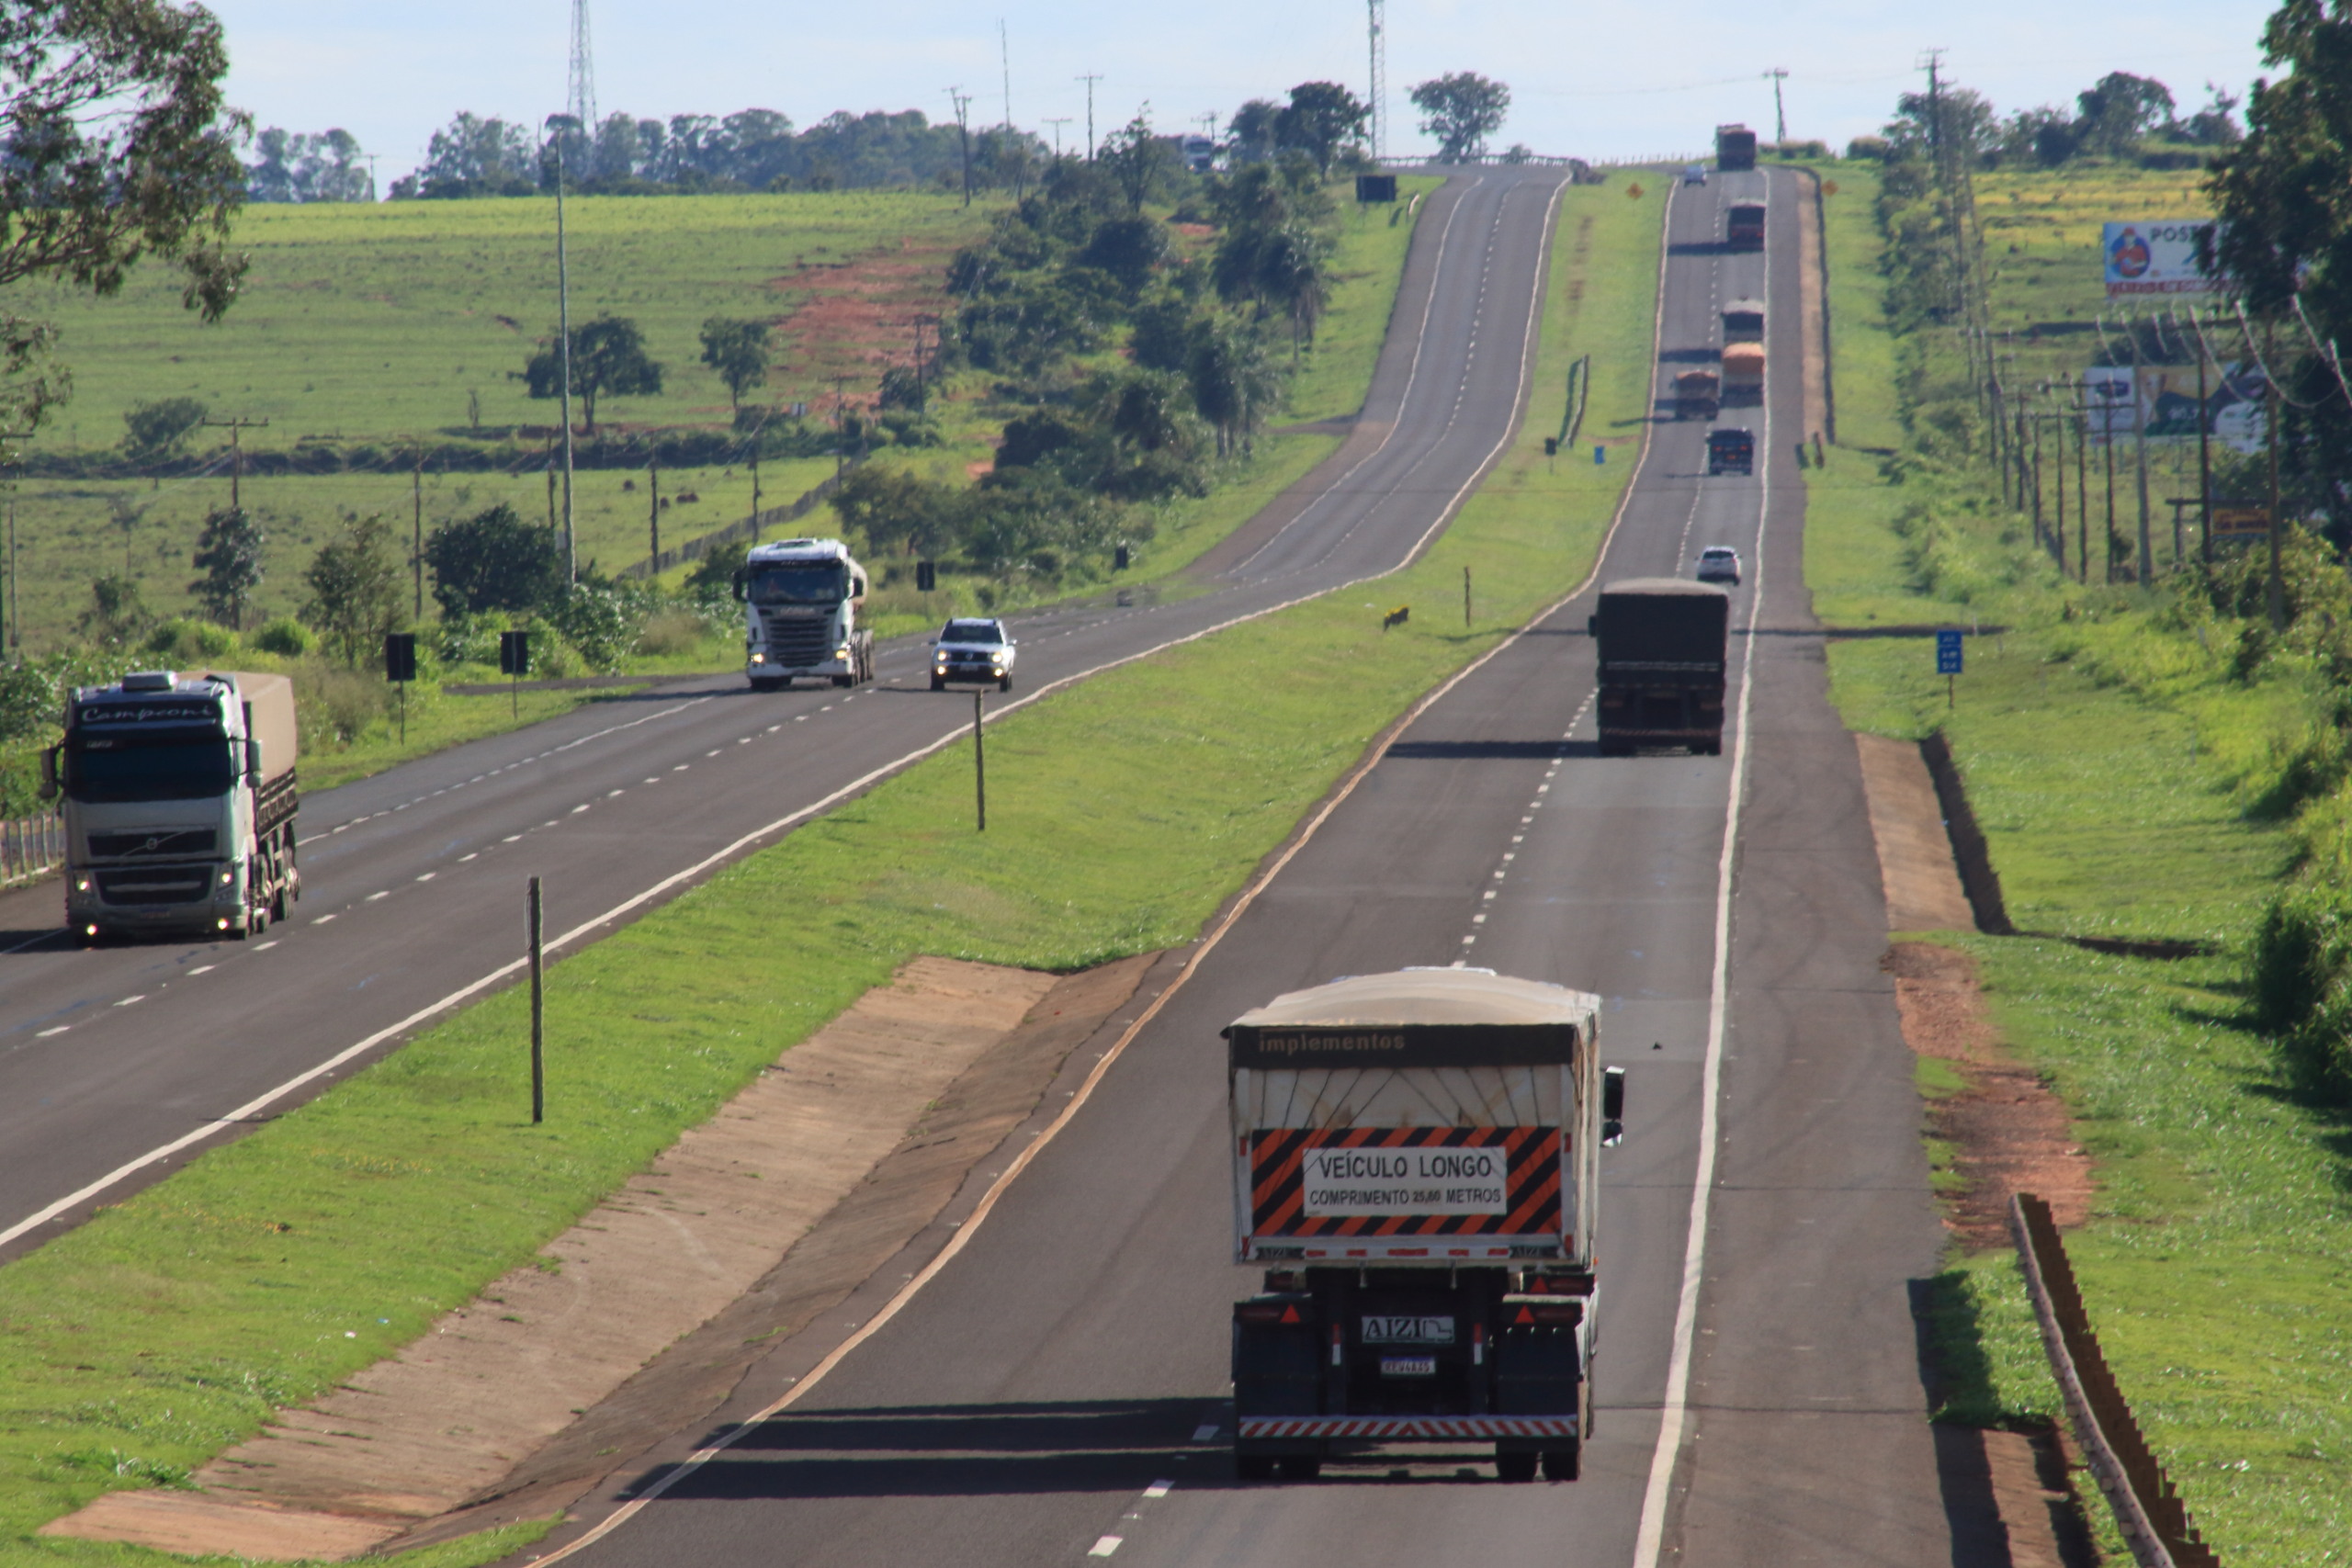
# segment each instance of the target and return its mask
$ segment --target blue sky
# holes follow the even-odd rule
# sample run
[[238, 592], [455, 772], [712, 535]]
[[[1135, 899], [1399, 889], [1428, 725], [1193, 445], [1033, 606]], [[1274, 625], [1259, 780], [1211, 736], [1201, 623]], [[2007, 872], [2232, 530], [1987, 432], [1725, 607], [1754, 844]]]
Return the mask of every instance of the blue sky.
[[[1405, 93], [1411, 84], [1449, 70], [1475, 70], [1510, 84], [1515, 101], [1500, 141], [1523, 141], [1539, 152], [1606, 158], [1697, 151], [1718, 120], [1742, 119], [1770, 133], [1774, 103], [1765, 69], [1785, 67], [1790, 134], [1840, 142], [1879, 125], [1930, 47], [1942, 48], [1950, 74], [2008, 108], [2064, 101], [2109, 69], [2159, 77], [2191, 108], [2211, 79], [2238, 93], [2262, 70], [2257, 38], [2271, 6], [2245, 0], [2139, 0], [2129, 6], [2061, 6], [2046, 0], [1982, 0], [1951, 10], [1841, 0], [1754, 0], [1739, 6], [1602, 0], [1574, 6], [1519, 0], [1388, 0], [1390, 152], [1423, 150]], [[976, 122], [1004, 116], [998, 21], [1010, 39], [1012, 118], [1050, 138], [1048, 117], [1068, 117], [1066, 145], [1082, 141], [1086, 98], [1079, 73], [1095, 72], [1097, 130], [1123, 122], [1148, 102], [1155, 125], [1171, 130], [1304, 80], [1331, 78], [1363, 91], [1367, 56], [1362, 0], [1193, 0], [1150, 6], [1001, 0], [995, 7], [915, 0], [744, 4], [744, 0], [592, 0], [598, 108], [646, 117], [768, 107], [805, 125], [836, 109], [914, 108], [945, 118], [951, 85], [976, 94]], [[379, 160], [382, 183], [415, 165], [432, 131], [461, 109], [534, 120], [563, 107], [570, 0], [211, 0], [229, 31], [232, 99], [267, 127], [350, 130]]]

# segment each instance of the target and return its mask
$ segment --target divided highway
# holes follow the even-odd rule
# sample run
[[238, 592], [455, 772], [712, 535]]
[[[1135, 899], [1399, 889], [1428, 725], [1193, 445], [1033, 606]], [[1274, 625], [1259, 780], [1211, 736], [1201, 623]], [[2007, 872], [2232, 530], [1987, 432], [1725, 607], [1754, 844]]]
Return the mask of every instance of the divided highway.
[[[739, 677], [675, 684], [409, 764], [302, 803], [304, 897], [291, 921], [262, 940], [74, 949], [65, 938], [54, 886], [0, 896], [0, 1258], [39, 1245], [86, 1213], [394, 1047], [407, 1030], [508, 976], [520, 951], [525, 879], [547, 877], [549, 932], [594, 936], [968, 726], [966, 701], [925, 691], [924, 648], [907, 638], [881, 649], [875, 686], [755, 696]], [[1558, 186], [1557, 172], [1532, 169], [1464, 174], [1431, 197], [1419, 221], [1387, 342], [1355, 434], [1340, 452], [1202, 565], [1212, 592], [1130, 609], [1078, 605], [1019, 620], [1022, 689], [1028, 694], [1246, 615], [1402, 565], [1434, 532], [1497, 453], [1521, 403]]]
[[[787, 1562], [797, 1568], [870, 1568], [920, 1561], [1022, 1568], [1108, 1557], [1138, 1565], [1541, 1563], [1921, 1564], [1959, 1562], [1972, 1500], [1959, 1481], [1947, 1495], [1923, 1413], [1911, 1303], [1940, 1245], [1917, 1135], [1917, 1101], [1883, 976], [1884, 912], [1852, 745], [1825, 703], [1822, 649], [1803, 587], [1798, 178], [1781, 169], [1674, 191], [1659, 346], [1668, 354], [1717, 344], [1716, 310], [1729, 297], [1767, 299], [1773, 373], [1766, 407], [1724, 412], [1758, 433], [1757, 476], [1704, 478], [1702, 425], [1670, 421], [1671, 357], [1657, 368], [1660, 414], [1602, 576], [1681, 574], [1706, 545], [1737, 548], [1731, 728], [1723, 757], [1596, 755], [1589, 594], [1562, 607], [1430, 705], [1237, 920], [944, 1269], [798, 1399], [572, 1554], [597, 1568]], [[1228, 1307], [1256, 1279], [1231, 1265], [1222, 1025], [1278, 993], [1351, 974], [1462, 962], [1601, 992], [1604, 1057], [1630, 1069], [1628, 1137], [1604, 1158], [1597, 1424], [1578, 1483], [1500, 1484], [1476, 1451], [1396, 1447], [1299, 1483], [1239, 1483], [1227, 1458]], [[1766, 254], [1725, 254], [1717, 244], [1722, 204], [1762, 195], [1772, 209]], [[750, 1417], [784, 1391], [783, 1374], [755, 1372], [710, 1429]], [[620, 1488], [581, 1513], [606, 1517]]]

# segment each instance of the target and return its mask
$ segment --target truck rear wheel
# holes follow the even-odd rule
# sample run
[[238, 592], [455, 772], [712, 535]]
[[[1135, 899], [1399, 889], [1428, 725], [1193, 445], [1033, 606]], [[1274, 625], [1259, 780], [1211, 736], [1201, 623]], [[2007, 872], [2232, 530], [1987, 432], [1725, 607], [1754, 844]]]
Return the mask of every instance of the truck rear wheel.
[[1544, 1451], [1541, 1457], [1541, 1467], [1544, 1479], [1553, 1482], [1573, 1482], [1580, 1477], [1580, 1443], [1576, 1443], [1565, 1449]]
[[1508, 1483], [1531, 1483], [1536, 1476], [1539, 1461], [1538, 1454], [1532, 1452], [1498, 1452], [1495, 1458], [1498, 1480]]
[[1283, 1481], [1306, 1482], [1317, 1480], [1319, 1476], [1322, 1461], [1319, 1458], [1306, 1456], [1281, 1457], [1276, 1462], [1280, 1476]]
[[1261, 1454], [1237, 1453], [1234, 1457], [1236, 1474], [1239, 1480], [1256, 1482], [1271, 1481], [1276, 1477], [1276, 1460], [1272, 1456]]

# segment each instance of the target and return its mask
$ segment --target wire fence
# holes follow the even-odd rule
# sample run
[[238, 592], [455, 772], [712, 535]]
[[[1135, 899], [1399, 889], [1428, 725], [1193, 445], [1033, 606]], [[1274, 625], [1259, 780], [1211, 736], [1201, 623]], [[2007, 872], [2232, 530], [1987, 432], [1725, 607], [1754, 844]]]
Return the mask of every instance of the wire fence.
[[2011, 1198], [2011, 1229], [2048, 1355], [2065, 1404], [2070, 1424], [2139, 1568], [2220, 1568], [2220, 1559], [2202, 1540], [2159, 1461], [2155, 1459], [2103, 1356], [2048, 1204], [2032, 1193], [2018, 1192]]
[[0, 888], [38, 879], [61, 864], [64, 857], [65, 837], [62, 816], [51, 810], [23, 818], [0, 819]]
[[797, 520], [817, 508], [839, 488], [842, 476], [837, 475], [820, 483], [786, 506], [764, 509], [717, 530], [693, 538], [673, 549], [667, 549], [623, 569], [617, 576], [628, 580], [645, 580], [685, 562], [702, 560], [719, 546], [743, 539], [755, 539], [763, 530]]

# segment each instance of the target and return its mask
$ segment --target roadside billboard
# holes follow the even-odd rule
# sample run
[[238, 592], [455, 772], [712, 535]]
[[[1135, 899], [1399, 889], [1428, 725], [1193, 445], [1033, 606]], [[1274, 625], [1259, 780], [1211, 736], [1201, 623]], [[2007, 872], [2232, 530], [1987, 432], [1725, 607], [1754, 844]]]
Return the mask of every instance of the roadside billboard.
[[2213, 228], [2210, 220], [2150, 220], [2135, 221], [2110, 221], [2103, 224], [2102, 245], [2107, 296], [2115, 297], [2211, 292], [2215, 286], [2198, 265], [2197, 249], [2198, 238]]
[[[2133, 398], [2134, 370], [2130, 367], [2093, 367], [2083, 372], [2087, 430], [2092, 446], [2133, 438], [2136, 420], [2142, 420], [2150, 440], [2193, 440], [2200, 432], [2198, 367], [2190, 366], [2144, 366], [2138, 368], [2137, 407]], [[2267, 391], [2262, 372], [2255, 366], [2236, 362], [2205, 367], [2202, 429], [2215, 441], [2241, 454], [2259, 450], [2264, 439], [2263, 405]]]

